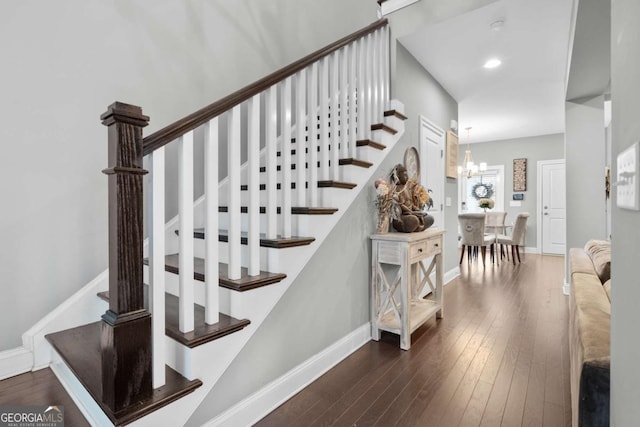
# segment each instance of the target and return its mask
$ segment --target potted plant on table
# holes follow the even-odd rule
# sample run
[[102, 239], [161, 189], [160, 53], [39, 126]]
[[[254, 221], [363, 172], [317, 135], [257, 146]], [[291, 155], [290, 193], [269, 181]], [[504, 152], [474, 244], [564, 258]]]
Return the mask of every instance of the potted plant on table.
[[481, 198], [479, 201], [479, 207], [484, 209], [485, 213], [486, 211], [486, 209], [492, 209], [494, 206], [494, 200], [489, 198]]

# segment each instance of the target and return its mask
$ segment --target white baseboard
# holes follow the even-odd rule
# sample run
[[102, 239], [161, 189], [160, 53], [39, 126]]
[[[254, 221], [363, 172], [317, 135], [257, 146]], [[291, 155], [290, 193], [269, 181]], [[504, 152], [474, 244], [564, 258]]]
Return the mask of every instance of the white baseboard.
[[287, 373], [203, 425], [202, 427], [252, 425], [304, 388], [366, 343], [371, 340], [371, 323], [366, 323], [338, 341], [291, 370]]
[[33, 353], [23, 346], [13, 349], [0, 352], [0, 380], [12, 377], [32, 370], [33, 366]]
[[97, 293], [108, 289], [108, 269], [99, 275], [54, 309], [22, 335], [23, 347], [33, 352], [33, 365], [35, 370], [47, 367], [51, 362], [51, 348], [45, 338], [48, 333], [67, 329], [99, 320], [106, 308], [106, 303], [97, 297]]
[[563, 284], [563, 294], [568, 296], [569, 294], [570, 296], [570, 284], [568, 282], [564, 281]]
[[444, 281], [443, 285], [446, 285], [453, 280], [459, 276], [460, 276], [460, 270], [459, 266], [455, 266], [454, 268], [444, 273]]

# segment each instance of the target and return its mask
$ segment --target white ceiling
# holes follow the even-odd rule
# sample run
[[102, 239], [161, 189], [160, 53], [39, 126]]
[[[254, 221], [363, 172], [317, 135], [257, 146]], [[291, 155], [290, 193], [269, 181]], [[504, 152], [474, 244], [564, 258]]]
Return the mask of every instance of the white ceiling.
[[[447, 20], [423, 27], [414, 33], [399, 40], [459, 104], [459, 132], [462, 142], [467, 142], [466, 127], [471, 127], [470, 142], [498, 140], [564, 132], [564, 106], [566, 73], [570, 33], [571, 14], [573, 0], [501, 0]], [[483, 69], [484, 62], [493, 57], [499, 58], [503, 65], [494, 69]], [[500, 31], [492, 31], [490, 25], [497, 20], [503, 20], [504, 24]]]

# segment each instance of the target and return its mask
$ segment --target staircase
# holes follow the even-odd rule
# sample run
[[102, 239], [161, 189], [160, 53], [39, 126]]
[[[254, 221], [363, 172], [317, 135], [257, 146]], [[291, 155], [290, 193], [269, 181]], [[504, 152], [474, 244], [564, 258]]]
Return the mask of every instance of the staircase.
[[[149, 120], [139, 107], [115, 102], [101, 118], [109, 130], [109, 168], [104, 171], [109, 177], [110, 221], [110, 270], [85, 287], [73, 301], [90, 301], [82, 315], [66, 314], [56, 324], [70, 328], [47, 334], [45, 342], [34, 338], [30, 345], [38, 365], [50, 364], [92, 425], [183, 425], [290, 286], [360, 191], [372, 191], [368, 185], [378, 165], [405, 131], [402, 104], [389, 99], [389, 37], [387, 20], [381, 20], [143, 139], [142, 130]], [[165, 146], [170, 143], [179, 145], [179, 213], [175, 218], [165, 221]], [[204, 144], [204, 195], [194, 202], [194, 144]], [[146, 183], [148, 240], [143, 240], [142, 187]], [[96, 320], [102, 315], [101, 321], [85, 324], [87, 316]], [[142, 167], [144, 154], [149, 174]], [[218, 154], [226, 152], [226, 161]]]

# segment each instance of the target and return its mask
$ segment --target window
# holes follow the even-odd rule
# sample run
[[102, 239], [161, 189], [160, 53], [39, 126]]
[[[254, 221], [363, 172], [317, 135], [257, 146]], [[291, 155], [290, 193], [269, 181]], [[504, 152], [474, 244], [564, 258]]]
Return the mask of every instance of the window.
[[463, 175], [459, 181], [459, 193], [460, 207], [459, 211], [462, 213], [482, 213], [483, 209], [478, 206], [478, 199], [488, 196], [495, 201], [493, 210], [498, 211], [504, 211], [504, 165], [498, 165], [496, 166], [488, 166], [486, 171], [479, 173], [469, 178]]

